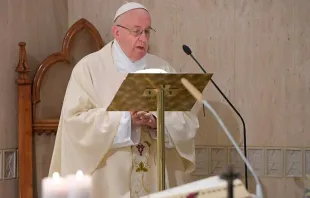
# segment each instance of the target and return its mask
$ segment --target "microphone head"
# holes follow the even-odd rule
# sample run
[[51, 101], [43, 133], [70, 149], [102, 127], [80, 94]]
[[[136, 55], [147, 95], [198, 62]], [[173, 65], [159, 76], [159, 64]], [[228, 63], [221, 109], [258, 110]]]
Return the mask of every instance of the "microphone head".
[[190, 48], [186, 45], [183, 45], [182, 47], [184, 52], [188, 55], [190, 55], [192, 52]]

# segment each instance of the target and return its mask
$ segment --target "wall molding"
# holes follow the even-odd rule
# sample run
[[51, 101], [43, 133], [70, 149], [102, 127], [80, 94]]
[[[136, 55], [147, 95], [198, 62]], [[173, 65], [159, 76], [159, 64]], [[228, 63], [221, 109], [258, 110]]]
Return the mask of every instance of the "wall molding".
[[0, 151], [0, 182], [1, 180], [5, 180], [16, 179], [18, 176], [17, 170], [18, 162], [18, 153], [17, 149], [3, 149], [1, 150]]
[[[259, 177], [288, 178], [306, 178], [310, 173], [310, 147], [277, 147], [273, 146], [269, 147], [249, 147], [248, 145], [247, 150], [248, 158], [255, 171]], [[232, 164], [237, 172], [239, 172], [241, 177], [244, 177], [244, 163], [234, 147], [230, 146], [220, 146], [198, 145], [196, 148], [196, 170], [190, 175], [195, 176], [209, 176], [218, 175], [226, 170], [227, 164]], [[2, 149], [0, 152], [0, 181], [18, 178], [18, 149]], [[253, 176], [249, 173], [249, 177]]]
[[[306, 178], [307, 175], [310, 175], [310, 148], [304, 147], [277, 147], [273, 146], [269, 147], [255, 147], [247, 146], [247, 156], [254, 170], [258, 175], [260, 177], [287, 178]], [[235, 171], [239, 172], [241, 177], [244, 177], [244, 163], [234, 147], [230, 146], [218, 146], [200, 145], [196, 147], [196, 170], [190, 175], [197, 176], [209, 176], [218, 175], [226, 170], [228, 163], [234, 166]], [[248, 177], [252, 177], [250, 172]]]

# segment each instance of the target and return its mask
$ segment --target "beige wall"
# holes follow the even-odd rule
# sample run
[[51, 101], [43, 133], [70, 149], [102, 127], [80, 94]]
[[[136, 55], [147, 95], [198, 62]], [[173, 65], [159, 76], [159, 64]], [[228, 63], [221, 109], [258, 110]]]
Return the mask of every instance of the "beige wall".
[[68, 26], [67, 22], [68, 8], [66, 0], [57, 0], [57, 2], [52, 0], [20, 0], [16, 1], [0, 0], [0, 110], [0, 162], [0, 197], [11, 198], [18, 198], [18, 192], [16, 174], [16, 168], [13, 163], [12, 166], [6, 166], [7, 164], [11, 165], [14, 161], [18, 144], [17, 129], [17, 96], [15, 80], [15, 68], [18, 62], [18, 42], [23, 41], [27, 43], [26, 48], [31, 69], [33, 74], [35, 69], [42, 60], [49, 54], [57, 51], [61, 48], [62, 40]]
[[[187, 72], [200, 72], [199, 68], [195, 64], [182, 50], [182, 44], [188, 44], [197, 58], [208, 71], [214, 73], [214, 79], [235, 105], [245, 118], [248, 134], [249, 157], [257, 170], [262, 179], [265, 191], [270, 198], [279, 197], [301, 197], [304, 187], [302, 179], [309, 170], [309, 148], [310, 110], [310, 75], [310, 15], [306, 12], [310, 11], [310, 0], [210, 0], [167, 0], [163, 1], [145, 0], [138, 0], [150, 9], [153, 21], [152, 25], [157, 31], [156, 36], [151, 39], [151, 51], [170, 62], [177, 70]], [[199, 170], [192, 179], [202, 178], [208, 175], [220, 173], [228, 162], [237, 163], [234, 151], [229, 149], [231, 145], [212, 116], [207, 112], [205, 117], [200, 113], [201, 127], [197, 139]], [[121, 0], [105, 1], [98, 1], [68, 0], [69, 12], [69, 26], [81, 17], [88, 18], [98, 29], [106, 42], [112, 39], [110, 28], [116, 9], [126, 1]], [[239, 132], [242, 128], [238, 119], [213, 86], [209, 83], [206, 95], [212, 105], [219, 113], [238, 141], [242, 144], [242, 137]], [[255, 190], [251, 181], [251, 191]]]

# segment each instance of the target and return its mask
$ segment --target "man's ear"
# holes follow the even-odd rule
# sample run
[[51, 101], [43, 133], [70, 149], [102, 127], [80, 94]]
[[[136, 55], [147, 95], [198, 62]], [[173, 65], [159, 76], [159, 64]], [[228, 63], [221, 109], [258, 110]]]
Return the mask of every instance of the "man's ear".
[[112, 28], [112, 33], [114, 38], [117, 38], [119, 35], [119, 30], [117, 26], [113, 25]]

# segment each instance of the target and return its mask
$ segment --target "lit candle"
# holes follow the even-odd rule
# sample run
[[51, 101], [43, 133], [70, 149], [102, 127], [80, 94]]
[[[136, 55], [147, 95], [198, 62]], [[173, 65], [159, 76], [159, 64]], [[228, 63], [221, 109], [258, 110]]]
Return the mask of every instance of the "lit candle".
[[92, 182], [92, 180], [90, 176], [88, 175], [84, 175], [82, 171], [77, 171], [76, 175], [71, 175], [67, 176], [66, 180], [68, 184], [68, 198], [91, 198]]
[[53, 178], [47, 177], [42, 180], [42, 198], [67, 198], [68, 189], [65, 181], [64, 178], [60, 177], [59, 173], [55, 172], [52, 177]]

